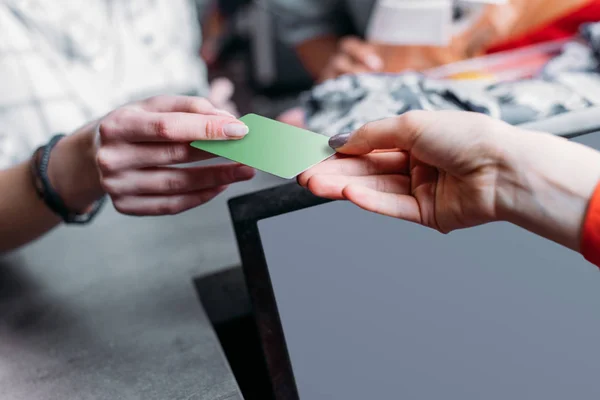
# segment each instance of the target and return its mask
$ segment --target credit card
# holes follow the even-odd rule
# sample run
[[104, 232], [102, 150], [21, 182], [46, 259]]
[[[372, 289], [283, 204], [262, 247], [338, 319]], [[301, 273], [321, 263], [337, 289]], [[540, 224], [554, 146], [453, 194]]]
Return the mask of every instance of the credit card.
[[306, 170], [332, 156], [336, 152], [328, 145], [329, 137], [254, 114], [247, 114], [239, 119], [249, 127], [249, 132], [243, 139], [231, 140], [197, 141], [190, 143], [193, 147], [207, 152], [285, 179], [292, 179]]

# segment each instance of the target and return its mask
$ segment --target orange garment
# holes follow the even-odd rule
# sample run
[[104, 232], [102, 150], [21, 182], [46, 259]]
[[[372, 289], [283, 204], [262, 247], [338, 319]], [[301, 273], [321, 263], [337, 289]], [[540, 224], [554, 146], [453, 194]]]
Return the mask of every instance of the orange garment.
[[594, 193], [589, 204], [587, 213], [583, 224], [581, 244], [581, 253], [588, 261], [600, 267], [600, 183]]
[[585, 23], [600, 21], [600, 0], [593, 0], [588, 4], [569, 14], [560, 18], [549, 24], [547, 24], [542, 28], [499, 44], [488, 49], [487, 53], [493, 53], [513, 49], [544, 42], [568, 38], [577, 34], [581, 25]]

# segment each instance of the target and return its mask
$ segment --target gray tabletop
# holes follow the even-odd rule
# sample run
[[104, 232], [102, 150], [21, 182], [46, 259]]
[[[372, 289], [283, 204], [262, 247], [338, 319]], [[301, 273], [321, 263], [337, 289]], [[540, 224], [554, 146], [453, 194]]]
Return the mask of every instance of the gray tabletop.
[[197, 209], [177, 216], [154, 218], [136, 218], [119, 215], [109, 205], [91, 227], [61, 227], [39, 241], [19, 251], [0, 258], [0, 398], [4, 400], [127, 399], [237, 400], [242, 398], [215, 334], [194, 290], [192, 279], [239, 262], [234, 236], [225, 202], [231, 196], [282, 183], [268, 176], [260, 175], [253, 181], [233, 187], [212, 202]]

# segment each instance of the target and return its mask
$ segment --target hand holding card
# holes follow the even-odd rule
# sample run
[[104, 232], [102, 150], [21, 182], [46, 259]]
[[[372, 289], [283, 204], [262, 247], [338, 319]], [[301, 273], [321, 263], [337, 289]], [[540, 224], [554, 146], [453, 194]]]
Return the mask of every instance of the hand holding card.
[[251, 179], [255, 173], [254, 169], [234, 163], [200, 166], [184, 165], [212, 158], [212, 154], [195, 150], [188, 145], [193, 140], [209, 140], [233, 141], [240, 140], [248, 132], [245, 124], [229, 113], [216, 108], [208, 100], [192, 96], [157, 96], [127, 104], [112, 111], [98, 120], [90, 122], [59, 142], [53, 150], [52, 161], [49, 165], [48, 174], [56, 190], [69, 210], [84, 211], [94, 202], [105, 194], [111, 199], [116, 210], [127, 215], [155, 215], [176, 214], [208, 202], [226, 189], [230, 184]]
[[191, 146], [204, 151], [260, 170], [285, 179], [291, 179], [318, 163], [332, 156], [335, 152], [328, 144], [328, 137], [254, 114], [249, 114], [239, 119], [250, 129], [248, 135], [242, 139], [234, 141], [194, 141]]

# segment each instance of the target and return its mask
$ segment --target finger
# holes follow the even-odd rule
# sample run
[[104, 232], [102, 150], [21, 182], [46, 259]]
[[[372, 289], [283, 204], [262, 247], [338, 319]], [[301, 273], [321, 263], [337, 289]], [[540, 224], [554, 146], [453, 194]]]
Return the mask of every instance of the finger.
[[228, 112], [218, 108], [210, 101], [204, 98], [192, 96], [172, 96], [166, 95], [164, 96], [155, 96], [141, 102], [140, 105], [144, 110], [152, 112], [173, 112], [192, 113], [210, 115], [217, 115], [226, 116], [234, 118], [234, 116]]
[[340, 152], [346, 154], [360, 155], [369, 153], [375, 150], [390, 149], [396, 148], [406, 151], [410, 151], [426, 127], [436, 115], [432, 112], [424, 111], [412, 111], [402, 115], [371, 122], [364, 125], [355, 132], [341, 134], [332, 137], [329, 141], [330, 146]]
[[368, 72], [368, 68], [365, 68], [362, 64], [358, 63], [350, 57], [344, 54], [338, 54], [332, 62], [333, 75], [337, 76], [349, 74], [356, 74], [366, 72]]
[[149, 112], [125, 109], [121, 109], [103, 119], [100, 124], [99, 131], [102, 143], [107, 143], [111, 141], [150, 142], [189, 142], [197, 140], [231, 140], [243, 138], [248, 132], [248, 127], [242, 122], [234, 118], [222, 116], [175, 112], [171, 113], [163, 113]]
[[146, 216], [175, 215], [206, 203], [214, 198], [228, 187], [220, 187], [196, 192], [169, 196], [130, 196], [113, 198], [113, 203], [117, 211], [124, 214], [138, 216]]
[[113, 174], [123, 170], [172, 165], [196, 162], [214, 158], [214, 155], [194, 148], [185, 143], [146, 143], [132, 144], [124, 142], [117, 142], [104, 145], [97, 153], [96, 158], [96, 162], [99, 169], [103, 174]]
[[302, 174], [298, 178], [298, 184], [305, 186], [311, 177], [315, 175], [361, 176], [387, 174], [399, 174], [408, 172], [409, 162], [409, 156], [403, 152], [389, 152], [385, 153], [375, 153], [366, 155], [359, 157], [332, 158], [315, 166]]
[[374, 190], [378, 192], [400, 194], [411, 194], [410, 177], [402, 175], [353, 176], [321, 175], [316, 175], [309, 180], [307, 186], [310, 191], [317, 196], [337, 200], [341, 200], [345, 198], [343, 194], [344, 189], [350, 185], [356, 185]]
[[249, 167], [237, 164], [222, 164], [208, 166], [184, 168], [156, 168], [126, 171], [104, 179], [102, 183], [106, 192], [112, 195], [120, 196], [143, 195], [169, 195], [190, 193], [229, 185], [237, 182], [249, 180], [255, 176], [255, 170]]
[[383, 69], [384, 64], [381, 58], [372, 46], [357, 38], [353, 37], [342, 39], [340, 46], [341, 50], [350, 57], [357, 63], [363, 65], [368, 69], [372, 71], [379, 71]]
[[343, 197], [360, 207], [368, 211], [420, 224], [422, 219], [419, 206], [415, 198], [411, 196], [381, 192], [365, 187], [358, 185], [349, 185], [343, 191]]

